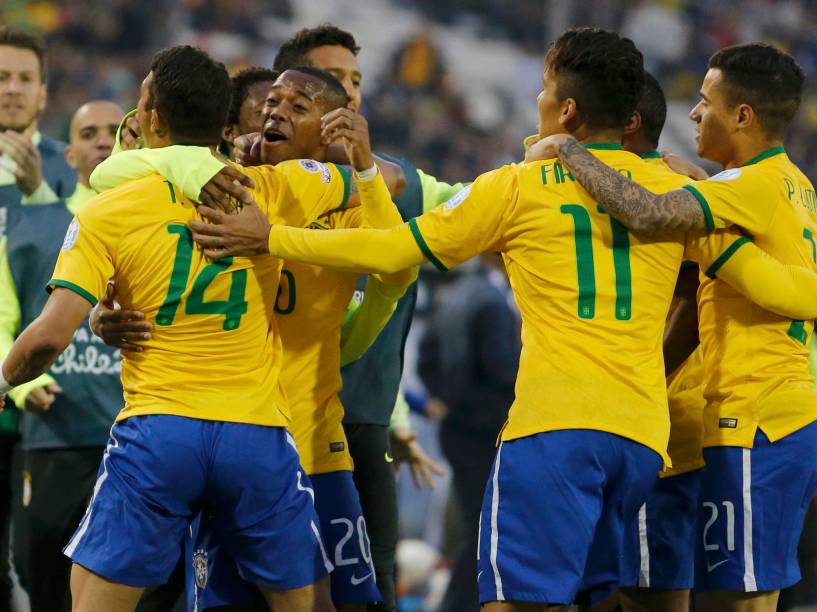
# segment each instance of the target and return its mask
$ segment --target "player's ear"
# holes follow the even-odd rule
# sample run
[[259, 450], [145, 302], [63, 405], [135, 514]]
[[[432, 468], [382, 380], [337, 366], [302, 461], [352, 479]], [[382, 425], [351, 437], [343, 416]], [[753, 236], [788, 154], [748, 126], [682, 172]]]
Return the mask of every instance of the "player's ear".
[[64, 155], [67, 163], [70, 167], [76, 170], [77, 166], [77, 162], [73, 147], [69, 143], [66, 147], [64, 151]]
[[639, 112], [635, 111], [629, 118], [625, 126], [624, 131], [625, 135], [630, 135], [636, 132], [641, 128], [642, 120]]
[[163, 137], [167, 135], [167, 127], [163, 121], [157, 110], [155, 108], [150, 111], [150, 125], [151, 131], [159, 137]]
[[577, 119], [578, 111], [577, 105], [575, 99], [569, 97], [562, 101], [559, 116], [559, 123], [562, 127], [574, 122]]
[[237, 130], [236, 125], [231, 123], [224, 127], [222, 131], [222, 139], [228, 143], [232, 146], [233, 143], [236, 137], [240, 135]]
[[740, 104], [736, 110], [735, 119], [737, 128], [741, 129], [745, 129], [756, 124], [757, 122], [757, 116], [751, 106], [747, 104]]

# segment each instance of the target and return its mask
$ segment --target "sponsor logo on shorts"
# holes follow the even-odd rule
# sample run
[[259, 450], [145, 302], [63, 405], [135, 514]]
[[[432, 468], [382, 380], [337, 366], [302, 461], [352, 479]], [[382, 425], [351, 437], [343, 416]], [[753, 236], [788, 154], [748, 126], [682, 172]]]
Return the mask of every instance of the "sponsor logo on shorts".
[[707, 572], [711, 572], [719, 566], [723, 564], [728, 562], [728, 558], [714, 564], [709, 564], [707, 561]]
[[361, 578], [358, 578], [354, 575], [352, 575], [350, 579], [353, 586], [357, 586], [361, 584], [373, 575], [372, 571]]
[[333, 453], [341, 452], [345, 450], [345, 443], [343, 442], [331, 442], [329, 445], [330, 452]]
[[197, 549], [193, 555], [192, 563], [193, 567], [196, 584], [198, 588], [202, 589], [206, 588], [208, 577], [208, 560], [207, 551], [204, 549]]
[[394, 459], [393, 458], [390, 454], [389, 451], [386, 451], [385, 454], [385, 459], [386, 463], [393, 463]]
[[738, 419], [734, 418], [720, 418], [719, 421], [719, 428], [728, 428], [733, 429], [737, 428]]

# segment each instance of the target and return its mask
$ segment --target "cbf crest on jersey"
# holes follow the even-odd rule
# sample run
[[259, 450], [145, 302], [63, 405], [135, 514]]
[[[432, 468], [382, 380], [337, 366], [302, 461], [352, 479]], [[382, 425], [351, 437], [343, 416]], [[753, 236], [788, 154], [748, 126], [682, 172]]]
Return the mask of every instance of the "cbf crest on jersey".
[[469, 185], [462, 189], [449, 199], [444, 205], [444, 209], [449, 211], [454, 209], [464, 202], [470, 193], [471, 189], [471, 185]]
[[202, 589], [206, 588], [208, 577], [208, 561], [207, 550], [200, 548], [194, 552], [192, 562], [196, 584], [198, 588]]
[[61, 250], [66, 251], [70, 250], [75, 244], [77, 240], [80, 231], [80, 227], [78, 222], [76, 218], [74, 218], [69, 226], [67, 230]]

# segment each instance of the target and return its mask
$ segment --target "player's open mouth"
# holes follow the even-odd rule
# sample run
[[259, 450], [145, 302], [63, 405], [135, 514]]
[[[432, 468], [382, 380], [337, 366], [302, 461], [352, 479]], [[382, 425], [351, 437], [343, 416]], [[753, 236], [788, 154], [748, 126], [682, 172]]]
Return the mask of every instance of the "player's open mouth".
[[284, 134], [274, 128], [270, 128], [264, 131], [264, 138], [266, 142], [278, 142], [287, 140], [287, 138]]

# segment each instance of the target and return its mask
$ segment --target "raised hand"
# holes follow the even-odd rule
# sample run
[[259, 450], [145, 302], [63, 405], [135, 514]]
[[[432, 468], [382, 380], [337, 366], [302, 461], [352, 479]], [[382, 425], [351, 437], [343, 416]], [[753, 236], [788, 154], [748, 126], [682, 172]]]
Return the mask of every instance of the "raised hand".
[[231, 165], [226, 165], [222, 170], [212, 177], [208, 183], [203, 186], [199, 195], [199, 201], [206, 207], [217, 209], [230, 213], [240, 208], [255, 203], [248, 189], [255, 186], [255, 182]]
[[42, 184], [42, 164], [39, 151], [29, 137], [11, 130], [0, 133], [0, 158], [6, 158], [10, 163], [3, 164], [14, 174], [18, 188], [26, 195], [30, 195]]
[[340, 142], [342, 143], [351, 164], [356, 171], [364, 171], [370, 169], [374, 164], [370, 143], [367, 119], [350, 109], [346, 108], [339, 108], [328, 113], [322, 117], [322, 137], [325, 143]]
[[196, 209], [207, 222], [191, 221], [188, 225], [192, 232], [193, 239], [203, 250], [206, 257], [213, 260], [229, 256], [238, 256], [249, 257], [269, 252], [268, 240], [271, 226], [264, 213], [252, 199], [238, 214], [226, 214], [220, 211], [200, 206]]

